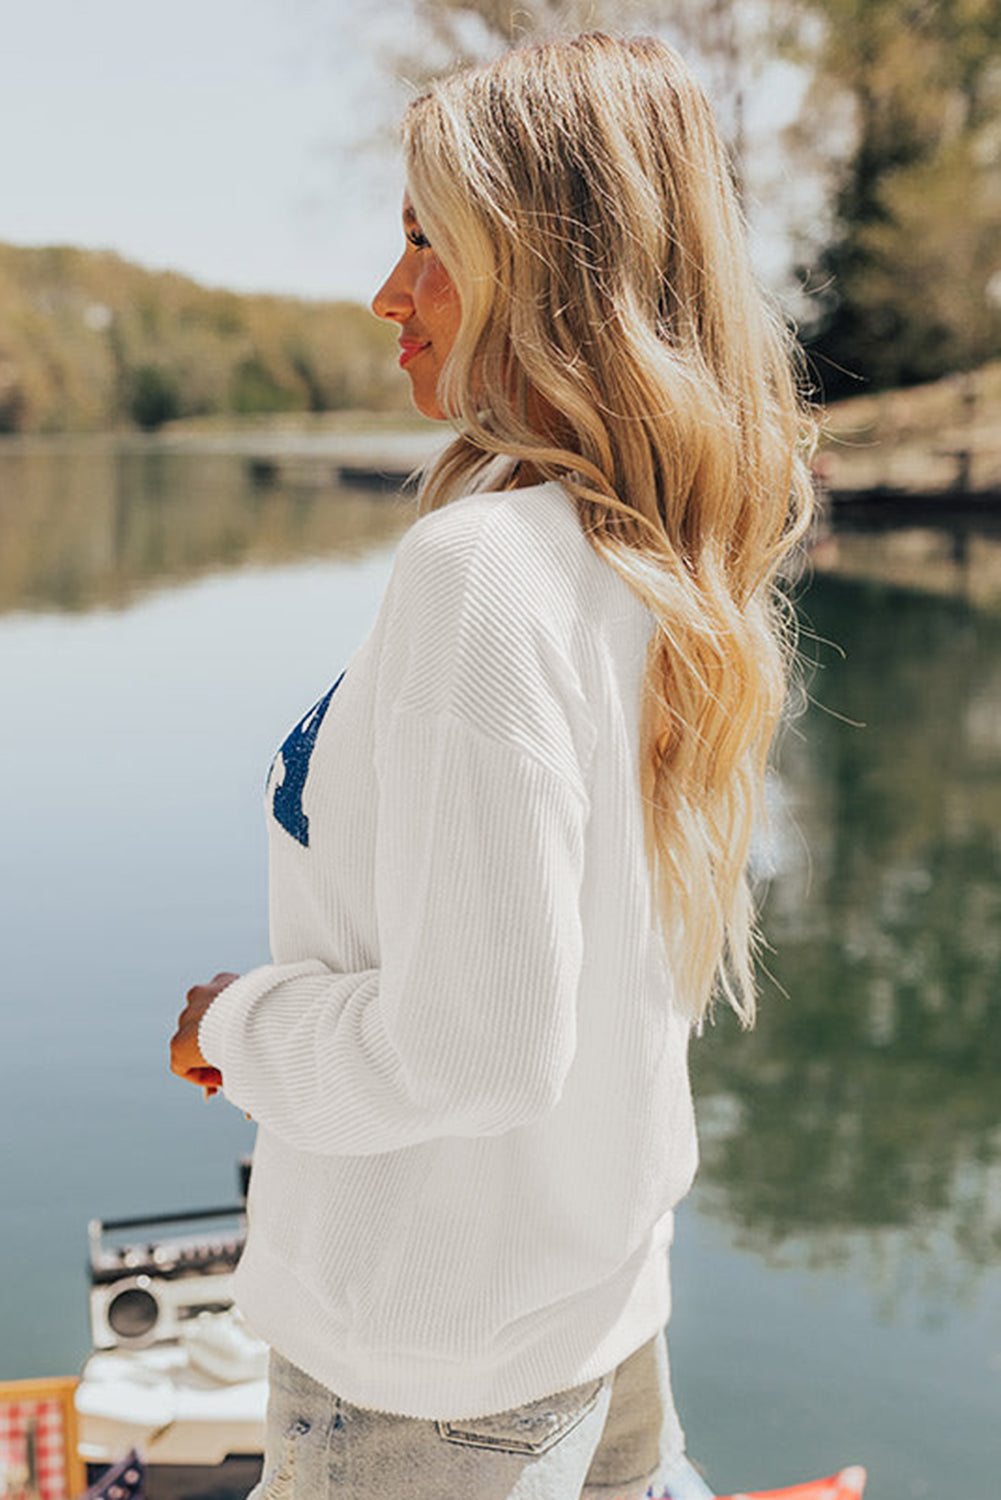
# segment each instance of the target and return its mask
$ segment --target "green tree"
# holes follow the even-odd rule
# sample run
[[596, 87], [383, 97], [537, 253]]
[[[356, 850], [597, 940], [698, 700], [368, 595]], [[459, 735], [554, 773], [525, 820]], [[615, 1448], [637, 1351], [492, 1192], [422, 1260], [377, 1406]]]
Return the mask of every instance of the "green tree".
[[172, 372], [157, 364], [141, 364], [130, 375], [129, 413], [136, 425], [145, 430], [155, 430], [179, 415], [181, 408], [180, 394], [176, 379]]
[[970, 367], [1001, 350], [1001, 321], [993, 296], [1001, 260], [1001, 0], [946, 0], [938, 5], [915, 0], [799, 0], [784, 8], [787, 39], [813, 68], [815, 81], [799, 138], [813, 145], [812, 162], [824, 159], [818, 141], [834, 136], [842, 147], [826, 160], [832, 180], [831, 215], [812, 260], [819, 287], [808, 337], [827, 394], [857, 390], [859, 377], [877, 387], [905, 384]]

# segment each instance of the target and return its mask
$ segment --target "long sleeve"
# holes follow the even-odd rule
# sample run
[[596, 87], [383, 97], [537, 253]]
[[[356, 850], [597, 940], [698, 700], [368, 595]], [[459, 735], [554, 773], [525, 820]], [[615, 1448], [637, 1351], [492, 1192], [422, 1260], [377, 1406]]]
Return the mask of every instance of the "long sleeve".
[[226, 1096], [292, 1147], [315, 1153], [364, 1156], [447, 1136], [491, 1136], [522, 1126], [555, 1108], [574, 1057], [582, 943], [579, 902], [588, 801], [585, 788], [586, 714], [567, 653], [534, 616], [531, 587], [512, 587], [499, 528], [471, 513], [466, 528], [419, 523], [403, 541], [378, 626], [373, 747], [378, 801], [374, 876], [379, 962], [363, 972], [336, 973], [319, 959], [255, 969], [222, 992], [202, 1022], [200, 1037], [204, 1055], [222, 1071]]

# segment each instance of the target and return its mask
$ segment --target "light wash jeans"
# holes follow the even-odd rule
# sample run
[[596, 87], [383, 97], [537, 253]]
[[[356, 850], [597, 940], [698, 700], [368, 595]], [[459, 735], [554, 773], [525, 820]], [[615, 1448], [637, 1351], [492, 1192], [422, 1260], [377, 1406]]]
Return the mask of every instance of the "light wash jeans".
[[607, 1376], [508, 1412], [455, 1421], [426, 1421], [356, 1408], [334, 1395], [276, 1353], [272, 1353], [264, 1474], [247, 1500], [651, 1500], [711, 1500], [712, 1492], [684, 1456], [684, 1439], [672, 1399], [665, 1339], [654, 1339]]

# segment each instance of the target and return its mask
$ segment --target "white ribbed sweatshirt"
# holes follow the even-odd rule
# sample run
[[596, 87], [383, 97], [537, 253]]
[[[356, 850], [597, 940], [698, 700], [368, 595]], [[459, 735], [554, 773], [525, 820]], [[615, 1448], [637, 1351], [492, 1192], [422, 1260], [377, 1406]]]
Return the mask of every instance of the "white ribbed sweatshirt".
[[652, 616], [586, 541], [567, 492], [553, 483], [504, 493], [470, 495], [418, 520], [403, 538], [376, 625], [340, 679], [285, 741], [268, 778], [273, 963], [244, 975], [218, 996], [199, 1028], [204, 1056], [222, 1071], [226, 1096], [258, 1122], [246, 1249], [237, 1273], [237, 1300], [251, 1326], [286, 1357], [353, 1405], [443, 1420], [504, 1410], [606, 1373], [655, 1334], [668, 1319], [671, 1212], [690, 1184], [697, 1154], [686, 1063], [687, 1032], [653, 928], [638, 774], [640, 694]]

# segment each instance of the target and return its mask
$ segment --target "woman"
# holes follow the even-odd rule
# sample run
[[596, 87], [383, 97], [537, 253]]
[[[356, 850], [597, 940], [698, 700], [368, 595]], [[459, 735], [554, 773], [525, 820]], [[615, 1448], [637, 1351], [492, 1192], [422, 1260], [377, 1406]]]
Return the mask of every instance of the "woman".
[[687, 1040], [717, 992], [751, 1021], [753, 922], [744, 869], [783, 693], [788, 641], [772, 580], [809, 518], [810, 496], [786, 338], [755, 288], [725, 154], [703, 95], [676, 54], [660, 42], [591, 35], [521, 50], [433, 87], [405, 116], [405, 248], [373, 307], [400, 327], [401, 359], [422, 412], [454, 423], [457, 437], [424, 477], [419, 519], [404, 538], [375, 628], [347, 670], [286, 740], [269, 776], [273, 965], [193, 988], [172, 1047], [174, 1071], [244, 1108], [260, 1125], [237, 1302], [274, 1351], [264, 1496], [494, 1500], [678, 1494], [693, 1481], [671, 1403], [661, 1331], [668, 1319], [672, 1212], [695, 1172], [696, 1146], [686, 1067]]

